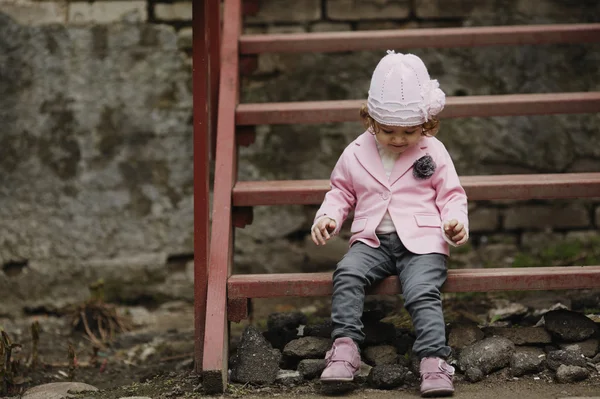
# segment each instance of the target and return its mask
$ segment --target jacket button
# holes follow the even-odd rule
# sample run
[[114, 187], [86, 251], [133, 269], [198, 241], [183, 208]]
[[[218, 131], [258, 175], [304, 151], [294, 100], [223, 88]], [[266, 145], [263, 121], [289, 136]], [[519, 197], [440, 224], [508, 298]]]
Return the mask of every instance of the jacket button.
[[380, 195], [383, 200], [387, 200], [389, 197], [390, 196], [388, 192], [384, 192], [380, 194]]

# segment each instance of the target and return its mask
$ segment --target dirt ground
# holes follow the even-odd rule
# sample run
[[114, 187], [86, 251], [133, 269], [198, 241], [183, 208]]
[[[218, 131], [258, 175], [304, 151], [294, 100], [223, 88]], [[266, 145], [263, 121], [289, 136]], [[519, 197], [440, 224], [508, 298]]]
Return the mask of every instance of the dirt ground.
[[[147, 396], [155, 399], [170, 398], [194, 398], [205, 397], [199, 376], [193, 373], [193, 305], [177, 301], [150, 310], [140, 307], [119, 308], [119, 313], [131, 322], [131, 331], [117, 335], [112, 343], [94, 353], [93, 345], [88, 335], [82, 331], [73, 331], [71, 320], [63, 315], [33, 315], [16, 320], [0, 319], [0, 326], [10, 337], [13, 342], [21, 344], [23, 349], [15, 351], [13, 358], [19, 366], [20, 389], [51, 382], [77, 381], [87, 383], [99, 388], [100, 392], [81, 394], [80, 398], [116, 399], [127, 396]], [[504, 372], [499, 372], [476, 384], [458, 380], [456, 398], [506, 398], [514, 396], [531, 398], [600, 397], [600, 375], [576, 384], [559, 384], [554, 382], [551, 375], [528, 376], [515, 380]], [[255, 301], [252, 323], [260, 328], [264, 328], [267, 314], [278, 311], [302, 310], [310, 314], [309, 320], [328, 316], [327, 299], [312, 298], [299, 300]], [[276, 386], [259, 388], [230, 383], [224, 396], [249, 398], [286, 397], [314, 398], [323, 396], [318, 383], [306, 383], [293, 388]], [[490, 300], [487, 296], [452, 297], [446, 300], [449, 314], [467, 319], [483, 318]], [[407, 398], [419, 397], [416, 385], [402, 390], [384, 391], [361, 389], [345, 394], [349, 398]], [[570, 301], [568, 293], [553, 293], [547, 296], [537, 293], [527, 297], [519, 296], [519, 301], [535, 301], [539, 306]], [[29, 368], [33, 343], [30, 332], [32, 321], [39, 321], [41, 328], [38, 351], [40, 364], [33, 372]], [[232, 323], [232, 348], [234, 348], [241, 332], [250, 321], [237, 324]], [[70, 367], [68, 353], [69, 343], [75, 350], [77, 364], [75, 368]], [[8, 397], [19, 397], [16, 392]]]

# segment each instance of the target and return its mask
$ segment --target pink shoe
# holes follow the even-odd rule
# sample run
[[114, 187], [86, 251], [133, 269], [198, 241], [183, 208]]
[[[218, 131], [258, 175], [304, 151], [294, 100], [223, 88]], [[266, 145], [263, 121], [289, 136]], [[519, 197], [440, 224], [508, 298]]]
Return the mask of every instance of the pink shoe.
[[357, 346], [351, 338], [337, 338], [332, 347], [327, 353], [325, 359], [327, 363], [326, 367], [321, 375], [320, 380], [324, 382], [344, 382], [353, 381], [355, 375], [359, 370], [361, 361]]
[[421, 386], [421, 394], [423, 397], [446, 396], [451, 396], [454, 391], [453, 383], [452, 382], [455, 369], [444, 361], [443, 359], [436, 357], [428, 357], [422, 359], [420, 364]]

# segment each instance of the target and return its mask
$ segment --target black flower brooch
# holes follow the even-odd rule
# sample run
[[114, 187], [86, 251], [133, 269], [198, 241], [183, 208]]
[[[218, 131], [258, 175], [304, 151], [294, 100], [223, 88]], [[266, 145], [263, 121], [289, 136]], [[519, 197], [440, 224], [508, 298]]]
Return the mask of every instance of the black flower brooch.
[[423, 180], [430, 178], [434, 173], [436, 169], [436, 165], [434, 161], [430, 155], [425, 155], [414, 162], [413, 167], [413, 175], [416, 179]]

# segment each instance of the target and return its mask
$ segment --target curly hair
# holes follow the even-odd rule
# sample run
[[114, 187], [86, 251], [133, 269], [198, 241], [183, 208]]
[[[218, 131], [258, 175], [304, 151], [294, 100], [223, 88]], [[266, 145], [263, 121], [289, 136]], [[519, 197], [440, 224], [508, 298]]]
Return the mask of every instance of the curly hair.
[[[379, 133], [380, 129], [380, 124], [371, 117], [368, 111], [367, 106], [363, 104], [360, 110], [360, 116], [366, 128], [374, 134]], [[439, 118], [433, 117], [426, 122], [422, 124], [423, 130], [422, 135], [431, 137], [436, 135], [439, 131], [440, 123]]]

